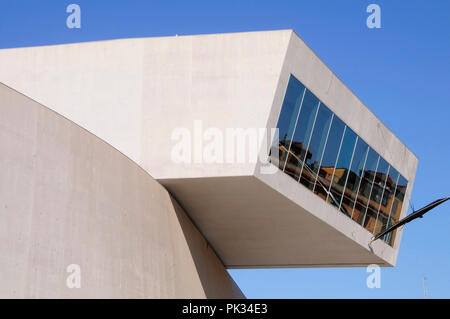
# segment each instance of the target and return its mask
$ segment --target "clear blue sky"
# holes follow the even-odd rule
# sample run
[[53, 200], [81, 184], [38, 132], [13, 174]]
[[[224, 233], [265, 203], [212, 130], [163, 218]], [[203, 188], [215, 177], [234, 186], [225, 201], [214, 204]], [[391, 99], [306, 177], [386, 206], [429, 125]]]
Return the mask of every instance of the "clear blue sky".
[[[415, 207], [419, 208], [437, 198], [450, 195], [450, 80], [450, 0], [394, 1], [323, 0], [267, 1], [203, 1], [47, 0], [0, 0], [0, 48], [32, 46], [131, 37], [143, 37], [281, 29], [293, 29], [344, 82], [420, 159], [412, 197]], [[366, 268], [235, 270], [230, 272], [247, 297], [266, 298], [423, 298], [422, 279], [427, 276], [429, 298], [450, 298], [450, 203], [446, 203], [421, 219], [406, 225], [396, 268], [382, 268], [381, 289], [366, 288]], [[67, 15], [65, 9], [69, 3], [80, 4], [82, 11], [82, 29], [67, 29], [65, 22]], [[368, 29], [365, 23], [367, 15], [366, 8], [371, 2], [381, 6], [381, 29]]]

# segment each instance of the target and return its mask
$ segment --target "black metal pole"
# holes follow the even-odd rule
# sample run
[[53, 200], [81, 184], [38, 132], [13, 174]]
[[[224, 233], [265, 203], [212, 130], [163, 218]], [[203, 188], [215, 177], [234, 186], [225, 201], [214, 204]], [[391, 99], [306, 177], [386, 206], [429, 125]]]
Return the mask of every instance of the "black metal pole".
[[424, 207], [412, 213], [384, 231], [383, 231], [376, 235], [372, 241], [372, 242], [382, 237], [388, 233], [405, 224], [417, 218], [422, 218], [424, 214], [439, 205], [450, 199], [450, 197], [446, 197], [448, 198], [444, 198], [436, 200]]

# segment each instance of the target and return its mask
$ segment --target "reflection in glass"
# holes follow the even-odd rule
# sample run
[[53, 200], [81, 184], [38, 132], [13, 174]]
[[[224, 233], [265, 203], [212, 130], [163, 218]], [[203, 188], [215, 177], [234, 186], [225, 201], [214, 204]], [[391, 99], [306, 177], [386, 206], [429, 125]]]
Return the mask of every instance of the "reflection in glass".
[[332, 113], [325, 105], [321, 103], [319, 108], [314, 126], [313, 132], [310, 140], [308, 149], [309, 155], [305, 161], [303, 170], [301, 174], [300, 182], [307, 187], [311, 189], [313, 188], [324, 148], [326, 142], [329, 129], [332, 118]]
[[357, 197], [353, 213], [353, 219], [357, 221], [362, 226], [366, 212], [368, 201], [370, 195], [375, 174], [378, 163], [379, 155], [371, 148], [369, 148], [369, 152], [367, 156], [366, 163], [364, 169], [363, 175], [361, 180]]
[[313, 190], [317, 194], [325, 200], [326, 200], [328, 194], [327, 192], [330, 186], [339, 150], [345, 127], [345, 124], [336, 116], [334, 116], [333, 119], [326, 144], [325, 150], [323, 154], [317, 179], [317, 181]]
[[392, 205], [394, 201], [395, 196], [395, 192], [397, 184], [397, 180], [400, 174], [391, 166], [389, 170], [389, 173], [387, 178], [380, 209], [377, 220], [375, 228], [374, 234], [377, 234], [385, 230], [389, 227], [393, 225], [393, 216], [390, 216]]
[[[290, 176], [310, 189], [320, 197], [333, 205], [371, 232], [378, 233], [396, 223], [400, 217], [407, 186], [407, 180], [382, 158], [348, 127], [294, 77], [291, 74], [278, 121], [279, 137], [276, 137], [269, 154], [270, 161]], [[396, 235], [395, 231], [384, 236], [383, 240], [393, 246]]]
[[309, 90], [306, 90], [303, 101], [294, 135], [285, 169], [286, 173], [297, 180], [300, 173], [301, 167], [305, 157], [311, 156], [311, 154], [306, 151], [316, 115], [319, 101]]
[[[342, 144], [340, 149], [339, 156], [334, 173], [331, 186], [330, 192], [327, 200], [333, 205], [339, 208], [342, 198], [349, 171], [353, 153], [355, 146], [357, 135], [348, 127], [346, 127]], [[341, 211], [345, 213], [351, 218], [351, 211], [342, 206]]]
[[[341, 207], [342, 207], [349, 212], [352, 212], [355, 206], [356, 198], [362, 177], [368, 151], [369, 147], [361, 138], [358, 138], [353, 157], [350, 171], [348, 177], [345, 192], [342, 200]], [[356, 221], [358, 220], [358, 214], [352, 214], [352, 218]]]
[[366, 217], [364, 223], [364, 227], [373, 233], [380, 205], [384, 190], [385, 184], [389, 169], [389, 164], [381, 157], [380, 157], [374, 180], [370, 197], [369, 202], [366, 213]]
[[[392, 222], [395, 223], [399, 220], [406, 191], [407, 185], [407, 180], [401, 175], [400, 174], [395, 193], [395, 199], [391, 210]], [[388, 242], [392, 246], [395, 239], [395, 238], [397, 230], [392, 231], [392, 236]]]
[[296, 78], [291, 75], [289, 81], [278, 122], [277, 127], [279, 130], [279, 134], [271, 148], [270, 153], [270, 160], [282, 170], [284, 167], [286, 158], [298, 113], [305, 88]]

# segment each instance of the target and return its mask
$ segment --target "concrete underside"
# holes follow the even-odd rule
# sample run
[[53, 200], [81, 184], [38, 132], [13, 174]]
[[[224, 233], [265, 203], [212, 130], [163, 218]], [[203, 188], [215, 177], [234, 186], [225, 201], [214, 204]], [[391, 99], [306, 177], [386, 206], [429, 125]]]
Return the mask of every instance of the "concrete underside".
[[[337, 231], [330, 225], [306, 211], [301, 207], [253, 176], [243, 176], [239, 177], [195, 178], [169, 180], [159, 180], [172, 194], [176, 194], [177, 201], [188, 211], [199, 229], [209, 241], [227, 268], [305, 267], [347, 267], [362, 266], [370, 264], [387, 265], [384, 260], [371, 252], [367, 247], [363, 247], [354, 240]], [[298, 240], [300, 233], [303, 240]], [[331, 210], [332, 215], [337, 213]], [[309, 195], [306, 189], [305, 194]]]
[[[243, 294], [226, 271], [222, 263], [182, 209], [164, 188], [136, 164], [109, 145], [85, 130], [52, 111], [0, 83], [0, 298], [243, 298]], [[68, 288], [66, 281], [69, 275], [66, 268], [72, 264], [79, 264], [81, 272], [81, 288]]]

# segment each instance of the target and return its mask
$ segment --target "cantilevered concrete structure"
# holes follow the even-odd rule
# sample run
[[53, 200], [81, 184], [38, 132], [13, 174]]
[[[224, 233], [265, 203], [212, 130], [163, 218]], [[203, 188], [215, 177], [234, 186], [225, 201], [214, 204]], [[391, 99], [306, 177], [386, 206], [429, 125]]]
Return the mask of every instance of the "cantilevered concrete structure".
[[[363, 266], [374, 263], [384, 266], [395, 266], [402, 232], [368, 245], [373, 234], [406, 214], [417, 165], [417, 158], [333, 73], [292, 30], [278, 31], [118, 40], [26, 48], [0, 50], [0, 81], [76, 123], [122, 153], [165, 188], [182, 207], [225, 268]], [[209, 144], [203, 133], [213, 138], [232, 129], [261, 129], [280, 128], [279, 142], [267, 143], [258, 139], [256, 147], [262, 158], [258, 161], [207, 162], [195, 155]], [[179, 132], [190, 132], [192, 151], [190, 160], [181, 163], [174, 160], [173, 151], [179, 141]], [[121, 183], [114, 175], [127, 174], [112, 168], [109, 183]]]

